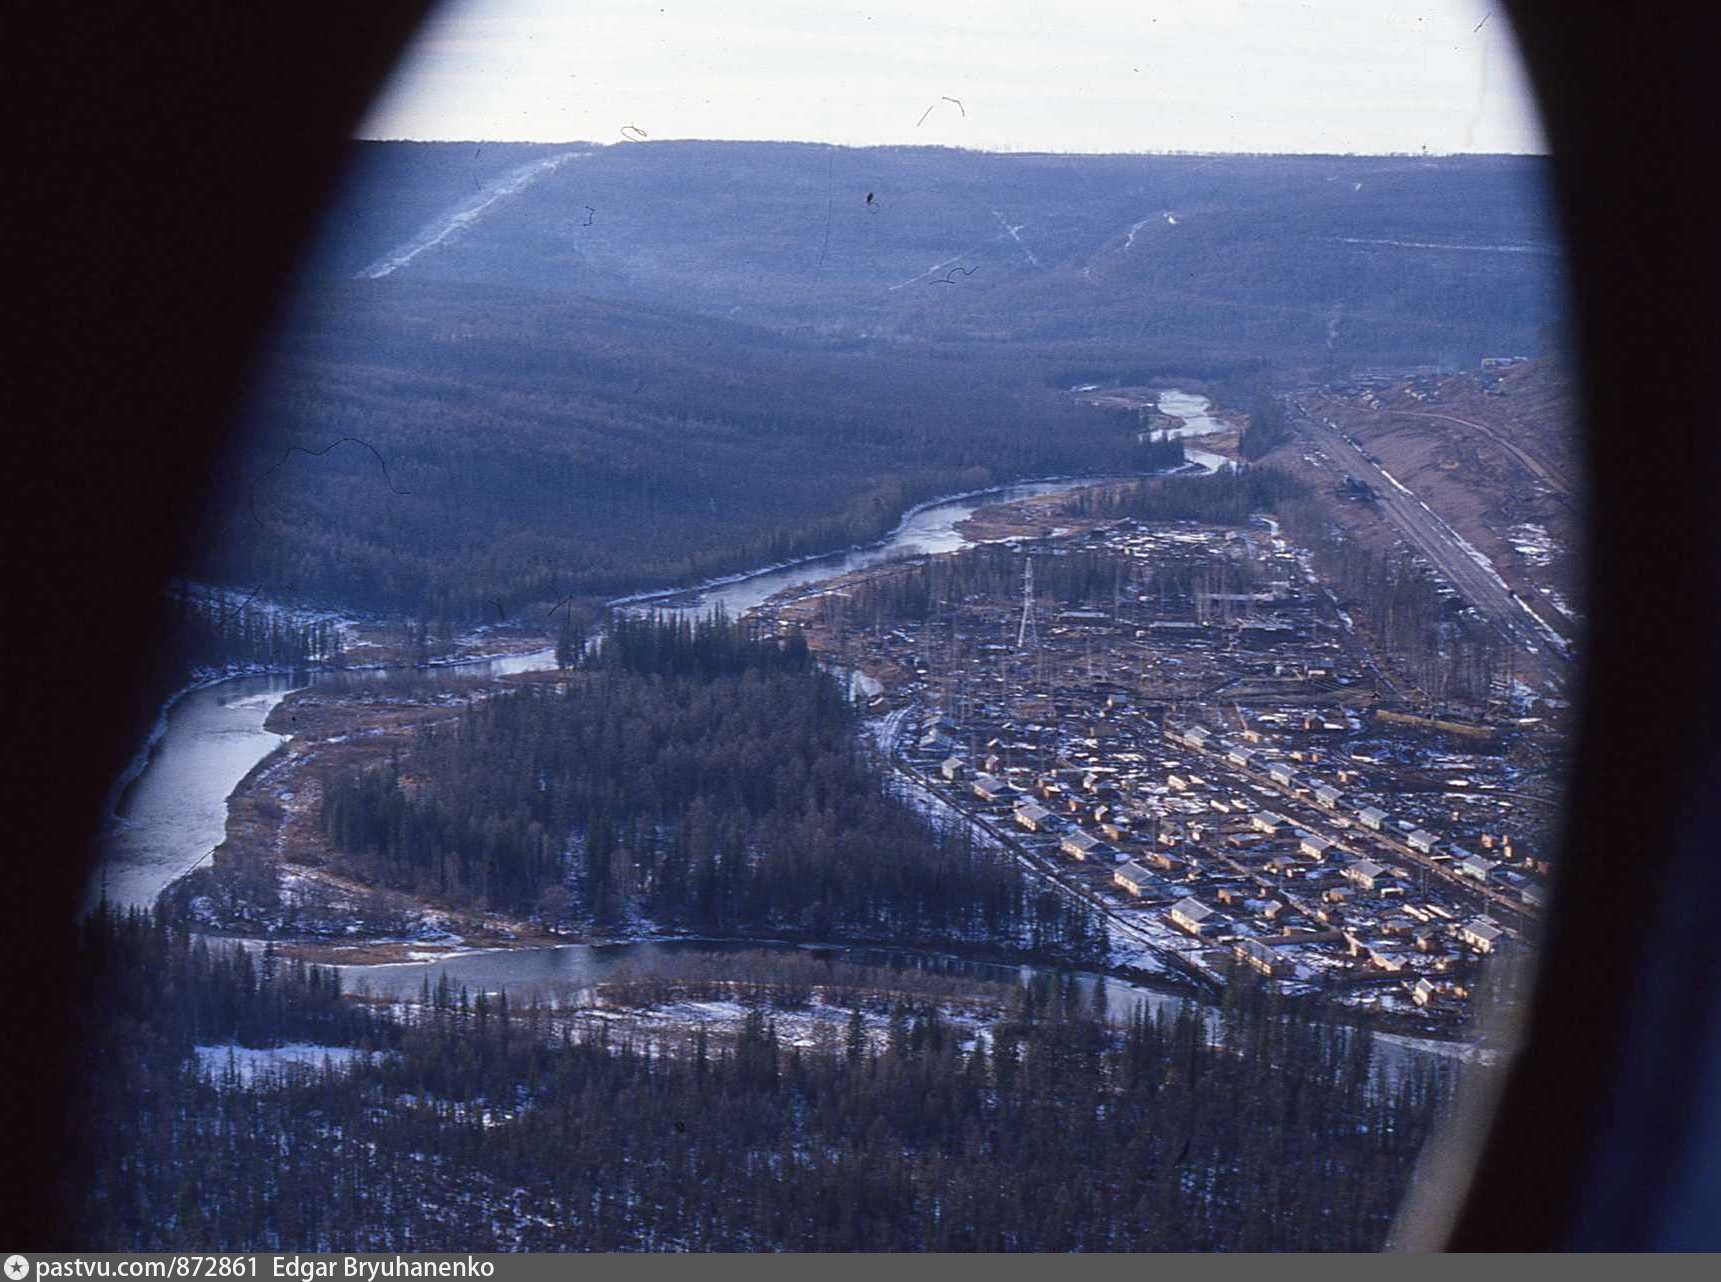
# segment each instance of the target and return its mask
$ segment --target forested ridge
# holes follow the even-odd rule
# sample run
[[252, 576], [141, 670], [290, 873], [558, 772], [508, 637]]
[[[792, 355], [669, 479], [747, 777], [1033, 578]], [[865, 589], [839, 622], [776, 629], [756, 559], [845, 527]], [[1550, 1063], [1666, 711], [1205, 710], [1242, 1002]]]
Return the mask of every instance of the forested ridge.
[[[228, 459], [195, 574], [285, 598], [463, 621], [561, 600], [679, 584], [878, 538], [916, 501], [1035, 475], [1114, 473], [1144, 466], [1127, 417], [1075, 405], [1061, 392], [1076, 381], [1193, 379], [1249, 393], [1232, 404], [1271, 419], [1263, 389], [1368, 365], [1471, 364], [1482, 354], [1531, 351], [1558, 307], [1559, 271], [1538, 158], [996, 156], [937, 148], [833, 148], [778, 144], [671, 143], [617, 147], [435, 144], [362, 144]], [[352, 277], [475, 202], [516, 168], [559, 156], [567, 162], [382, 278]], [[949, 261], [971, 270], [938, 289], [926, 264]], [[1271, 446], [1277, 430], [1268, 422], [1245, 443], [1251, 457]]]
[[1105, 928], [1087, 907], [1027, 881], [1008, 855], [976, 844], [967, 825], [936, 831], [889, 790], [883, 767], [860, 747], [852, 710], [797, 637], [783, 644], [720, 617], [702, 621], [616, 617], [598, 655], [559, 686], [538, 682], [470, 704], [454, 727], [422, 727], [405, 756], [371, 767], [331, 770], [324, 780], [321, 819], [343, 873], [440, 902], [531, 914], [554, 928], [618, 926], [638, 919], [702, 932], [789, 933], [812, 939], [856, 938], [950, 944], [1082, 961], [1104, 960]]
[[[438, 988], [391, 1012], [339, 999], [326, 972], [248, 961], [239, 949], [201, 944], [149, 917], [96, 914], [82, 931], [89, 1046], [105, 1070], [86, 1079], [63, 1178], [75, 1181], [85, 1241], [114, 1249], [339, 1250], [1050, 1250], [1373, 1249], [1381, 1246], [1420, 1145], [1454, 1087], [1449, 1070], [1425, 1062], [1388, 1080], [1371, 1071], [1371, 1040], [1240, 981], [1212, 1024], [1191, 1007], [1112, 1026], [1068, 983], [1032, 982], [980, 1038], [962, 1035], [930, 1002], [898, 1002], [881, 1037], [866, 1034], [856, 1010], [841, 1046], [791, 1047], [779, 1037], [773, 1000], [762, 990], [732, 1036], [697, 1027], [646, 1038], [568, 1029], [546, 1006]], [[199, 1069], [191, 1046], [230, 1039], [261, 1045], [311, 1038], [360, 1050], [347, 1066], [240, 1075]]]
[[[517, 146], [374, 142], [355, 145], [351, 185], [331, 215], [315, 271], [349, 277], [478, 195], [476, 188], [525, 163], [574, 152], [559, 168], [388, 278], [511, 285], [536, 291], [650, 302], [763, 325], [905, 341], [1128, 344], [1140, 365], [1206, 354], [1269, 360], [1277, 364], [1417, 364], [1532, 348], [1537, 327], [1557, 313], [1559, 259], [1543, 156], [1004, 155], [945, 147], [844, 147], [774, 142], [651, 142], [646, 144]], [[928, 266], [954, 259], [973, 273], [941, 286]]]
[[219, 583], [262, 585], [266, 595], [459, 620], [508, 617], [579, 594], [596, 597], [680, 584], [878, 539], [916, 502], [1032, 476], [1114, 474], [1164, 467], [1167, 451], [1137, 439], [1135, 416], [1086, 406], [1023, 378], [1007, 354], [950, 353], [778, 334], [741, 324], [583, 298], [392, 280], [319, 285], [295, 313], [222, 474], [221, 501], [208, 517], [200, 576]]

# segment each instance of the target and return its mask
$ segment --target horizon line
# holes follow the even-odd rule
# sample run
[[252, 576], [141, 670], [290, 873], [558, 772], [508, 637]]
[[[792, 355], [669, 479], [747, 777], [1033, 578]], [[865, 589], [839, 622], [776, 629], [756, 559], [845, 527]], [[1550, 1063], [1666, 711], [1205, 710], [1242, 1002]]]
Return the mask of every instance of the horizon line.
[[754, 146], [795, 146], [849, 150], [935, 150], [1004, 157], [1094, 157], [1289, 158], [1398, 159], [1501, 158], [1553, 159], [1551, 151], [1325, 151], [1162, 149], [1108, 151], [997, 150], [941, 144], [909, 143], [845, 143], [792, 139], [740, 139], [683, 137], [636, 140], [623, 138], [610, 142], [576, 138], [554, 140], [530, 138], [373, 136], [352, 136], [350, 143], [410, 143], [436, 145], [575, 146], [605, 148], [640, 147], [678, 143]]

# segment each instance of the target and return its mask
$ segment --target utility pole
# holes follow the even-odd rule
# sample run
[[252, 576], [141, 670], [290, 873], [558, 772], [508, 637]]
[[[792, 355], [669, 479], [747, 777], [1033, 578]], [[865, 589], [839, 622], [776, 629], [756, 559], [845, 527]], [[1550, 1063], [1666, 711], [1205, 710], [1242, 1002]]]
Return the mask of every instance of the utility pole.
[[1023, 606], [1018, 638], [1018, 650], [1026, 650], [1030, 645], [1037, 650], [1039, 645], [1035, 612], [1033, 563], [1030, 555], [1025, 560], [1023, 591]]

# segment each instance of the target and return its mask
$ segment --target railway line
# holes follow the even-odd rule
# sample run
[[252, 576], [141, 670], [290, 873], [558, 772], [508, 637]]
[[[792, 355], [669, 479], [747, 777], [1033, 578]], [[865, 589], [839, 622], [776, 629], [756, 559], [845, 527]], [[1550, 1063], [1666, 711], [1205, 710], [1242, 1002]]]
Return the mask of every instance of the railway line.
[[1311, 414], [1296, 402], [1294, 419], [1317, 445], [1354, 478], [1368, 480], [1377, 492], [1380, 509], [1405, 537], [1465, 599], [1473, 609], [1499, 631], [1509, 644], [1538, 656], [1547, 656], [1561, 669], [1570, 663], [1561, 643], [1556, 644], [1517, 595], [1461, 541], [1455, 531], [1403, 485], [1372, 460], [1330, 421]]

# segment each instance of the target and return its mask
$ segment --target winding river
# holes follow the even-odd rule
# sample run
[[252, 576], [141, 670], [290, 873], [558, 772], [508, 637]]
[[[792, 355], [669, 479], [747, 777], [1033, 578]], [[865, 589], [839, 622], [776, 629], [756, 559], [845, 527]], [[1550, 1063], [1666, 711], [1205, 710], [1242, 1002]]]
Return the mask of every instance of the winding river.
[[[248, 772], [287, 738], [263, 728], [270, 711], [291, 691], [308, 686], [341, 686], [381, 679], [390, 674], [377, 668], [297, 674], [242, 675], [193, 689], [177, 697], [164, 712], [144, 753], [142, 768], [118, 792], [95, 883], [89, 888], [92, 903], [103, 895], [116, 907], [150, 907], [166, 886], [204, 862], [225, 837], [228, 797]], [[553, 649], [430, 669], [431, 674], [493, 675], [545, 669], [554, 665]]]
[[951, 552], [974, 543], [955, 528], [983, 504], [1007, 502], [1070, 490], [1109, 478], [1091, 477], [1029, 482], [931, 502], [911, 509], [886, 539], [866, 547], [808, 559], [739, 576], [692, 591], [675, 590], [624, 598], [613, 604], [634, 604], [670, 613], [706, 614], [721, 606], [730, 617], [736, 617], [781, 591], [809, 586], [897, 557], [919, 553], [936, 554]]
[[[308, 686], [337, 686], [380, 679], [389, 674], [377, 669], [350, 669], [289, 676], [284, 674], [239, 676], [187, 691], [169, 705], [155, 729], [140, 768], [119, 793], [91, 901], [105, 894], [114, 906], [151, 906], [166, 886], [204, 862], [225, 837], [228, 797], [247, 773], [285, 739], [263, 727], [270, 712], [291, 691]], [[984, 504], [1060, 492], [1094, 482], [1091, 478], [1024, 483], [931, 502], [910, 510], [890, 535], [872, 546], [758, 571], [697, 590], [641, 594], [615, 602], [667, 612], [705, 613], [721, 605], [733, 618], [786, 588], [808, 586], [903, 554], [952, 552], [970, 542], [955, 528]], [[488, 676], [553, 668], [553, 649], [525, 654], [429, 668], [429, 676]], [[523, 973], [531, 971], [530, 949], [511, 953]]]
[[[263, 727], [271, 710], [293, 689], [374, 681], [389, 674], [374, 669], [308, 674], [239, 676], [187, 691], [166, 708], [134, 777], [120, 790], [90, 899], [104, 895], [116, 906], [148, 906], [172, 882], [204, 862], [225, 836], [228, 797], [247, 773], [285, 739]], [[408, 998], [443, 976], [474, 991], [567, 993], [618, 975], [674, 974], [690, 960], [718, 959], [741, 948], [796, 948], [785, 943], [676, 940], [479, 951], [404, 963], [339, 966], [347, 989]], [[691, 592], [644, 594], [626, 600], [642, 608], [706, 612], [720, 604], [735, 616], [787, 588], [807, 586], [902, 554], [952, 551], [969, 543], [956, 527], [984, 503], [1054, 493], [1094, 482], [1091, 478], [1021, 484], [926, 504], [911, 511], [889, 537], [870, 547], [765, 570]], [[821, 954], [884, 970], [904, 965], [985, 979], [1007, 979], [1040, 973], [1039, 968], [979, 962], [937, 955], [855, 946], [816, 950]], [[468, 676], [545, 670], [555, 665], [552, 649], [430, 668], [430, 676]], [[1122, 1017], [1142, 1001], [1157, 1009], [1183, 1000], [1173, 994], [1086, 973], [1076, 978], [1085, 991], [1104, 983], [1109, 1011]], [[1190, 436], [1219, 430], [1203, 397], [1169, 391], [1160, 400], [1165, 411], [1183, 419]], [[1400, 1038], [1391, 1043], [1419, 1052], [1463, 1053], [1463, 1047]], [[1191, 451], [1192, 461], [1211, 471], [1225, 460]]]
[[1231, 430], [1229, 426], [1212, 416], [1210, 403], [1206, 397], [1176, 389], [1168, 389], [1158, 395], [1158, 408], [1162, 414], [1180, 419], [1183, 426], [1166, 431], [1166, 435], [1184, 442], [1184, 452], [1187, 460], [1209, 472], [1224, 470], [1234, 466], [1231, 461], [1217, 454], [1197, 448], [1189, 444], [1190, 439]]

